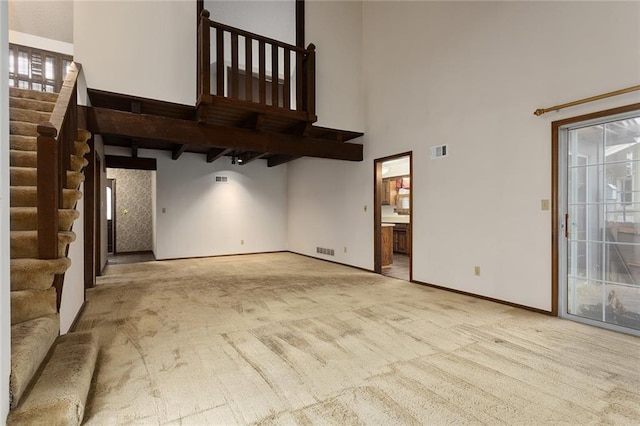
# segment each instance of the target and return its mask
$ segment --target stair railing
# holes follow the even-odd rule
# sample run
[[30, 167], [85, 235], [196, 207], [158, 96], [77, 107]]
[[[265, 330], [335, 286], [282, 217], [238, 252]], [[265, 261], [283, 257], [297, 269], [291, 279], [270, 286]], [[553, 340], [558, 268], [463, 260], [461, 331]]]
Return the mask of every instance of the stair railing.
[[[198, 30], [198, 106], [211, 103], [212, 96], [224, 97], [279, 108], [307, 113], [310, 121], [316, 121], [316, 111], [315, 100], [316, 94], [315, 45], [311, 44], [306, 48], [299, 47], [210, 20], [208, 10], [202, 10]], [[211, 53], [215, 53], [215, 68], [214, 94], [212, 94], [211, 67]], [[244, 66], [240, 66], [240, 56], [244, 56]], [[211, 38], [212, 32], [215, 37], [213, 51]], [[295, 105], [292, 105], [292, 95], [295, 91]], [[257, 64], [257, 73], [252, 72]]]
[[[40, 123], [37, 127], [38, 134], [37, 141], [37, 186], [38, 258], [43, 259], [59, 259], [58, 233], [59, 229], [58, 211], [63, 207], [63, 190], [66, 186], [66, 174], [70, 167], [72, 154], [78, 126], [77, 105], [77, 81], [81, 68], [81, 64], [73, 62], [70, 66], [63, 83], [49, 122]], [[57, 294], [57, 306], [59, 311], [61, 299], [64, 275], [57, 275], [54, 282]]]

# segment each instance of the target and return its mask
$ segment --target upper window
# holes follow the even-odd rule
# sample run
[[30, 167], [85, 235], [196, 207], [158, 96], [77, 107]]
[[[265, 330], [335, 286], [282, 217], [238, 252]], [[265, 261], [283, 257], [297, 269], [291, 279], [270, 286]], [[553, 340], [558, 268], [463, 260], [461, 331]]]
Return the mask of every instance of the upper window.
[[9, 86], [39, 91], [54, 92], [59, 92], [68, 69], [73, 59], [71, 56], [34, 48], [12, 44], [9, 44]]

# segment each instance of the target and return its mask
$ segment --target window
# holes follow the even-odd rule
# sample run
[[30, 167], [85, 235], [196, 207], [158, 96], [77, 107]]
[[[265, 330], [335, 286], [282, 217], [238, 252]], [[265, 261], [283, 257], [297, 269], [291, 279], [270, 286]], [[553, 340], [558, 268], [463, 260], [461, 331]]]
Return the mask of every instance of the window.
[[9, 44], [9, 86], [39, 91], [54, 92], [59, 92], [64, 78], [73, 59], [71, 56], [13, 44]]

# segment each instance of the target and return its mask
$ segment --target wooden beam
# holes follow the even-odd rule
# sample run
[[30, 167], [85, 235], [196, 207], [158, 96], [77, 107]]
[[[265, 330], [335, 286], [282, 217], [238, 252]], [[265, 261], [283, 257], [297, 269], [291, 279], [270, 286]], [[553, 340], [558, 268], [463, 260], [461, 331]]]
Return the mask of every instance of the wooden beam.
[[87, 109], [87, 118], [88, 130], [95, 134], [102, 134], [141, 139], [147, 139], [184, 144], [236, 149], [257, 152], [268, 152], [274, 154], [284, 154], [353, 161], [363, 161], [363, 148], [362, 144], [345, 143], [295, 135], [281, 134], [208, 124], [199, 124], [194, 121], [140, 114], [93, 107], [82, 107]]
[[268, 164], [267, 162], [268, 167], [273, 167], [284, 164], [302, 157], [300, 156], [276, 155], [268, 159]]
[[296, 14], [296, 46], [304, 48], [305, 44], [305, 0], [295, 0]]
[[266, 156], [271, 154], [267, 152], [263, 153], [259, 153], [253, 152], [251, 153], [245, 153], [240, 156], [239, 157], [239, 164], [241, 165], [245, 165], [251, 162], [262, 158]]
[[121, 156], [105, 155], [105, 161], [106, 167], [111, 168], [131, 169], [138, 170], [157, 170], [157, 162], [155, 158], [134, 158]]
[[175, 144], [172, 151], [172, 159], [175, 160], [179, 159], [179, 158], [186, 149], [189, 146], [186, 144]]
[[142, 106], [140, 101], [135, 101], [135, 100], [131, 102], [131, 112], [134, 113], [141, 113], [142, 111]]
[[138, 146], [137, 142], [132, 140], [131, 145], [131, 154], [132, 158], [137, 158], [138, 156]]
[[211, 163], [225, 155], [226, 155], [232, 151], [232, 149], [216, 148], [212, 148], [207, 154], [207, 163]]
[[264, 123], [265, 118], [264, 114], [258, 113], [254, 113], [250, 115], [250, 117], [243, 123], [242, 127], [244, 128], [251, 129], [259, 131], [261, 131]]

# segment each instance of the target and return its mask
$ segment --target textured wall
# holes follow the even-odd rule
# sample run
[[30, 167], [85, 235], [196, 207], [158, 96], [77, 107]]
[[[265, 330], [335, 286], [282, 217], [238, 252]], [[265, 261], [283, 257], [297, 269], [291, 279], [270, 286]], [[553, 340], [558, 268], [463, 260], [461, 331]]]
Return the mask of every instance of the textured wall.
[[152, 240], [152, 172], [140, 170], [112, 169], [107, 169], [107, 177], [116, 180], [116, 253], [144, 251], [151, 251], [153, 247]]

